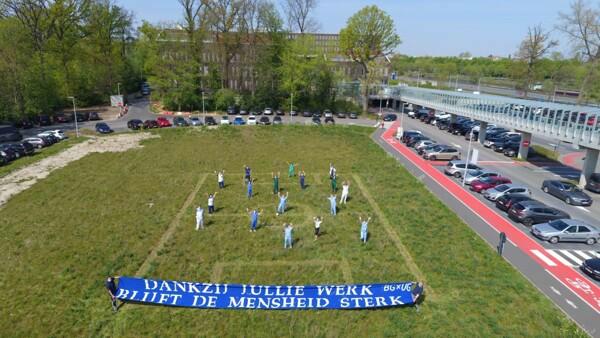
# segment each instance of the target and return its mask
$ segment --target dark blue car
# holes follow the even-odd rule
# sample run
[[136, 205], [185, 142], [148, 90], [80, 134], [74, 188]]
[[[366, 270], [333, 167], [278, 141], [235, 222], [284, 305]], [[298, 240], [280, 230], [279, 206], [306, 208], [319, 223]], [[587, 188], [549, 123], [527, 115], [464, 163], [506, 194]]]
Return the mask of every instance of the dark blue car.
[[113, 131], [106, 123], [100, 122], [102, 123], [96, 123], [95, 128], [95, 129], [98, 133], [105, 134], [109, 134], [113, 132]]

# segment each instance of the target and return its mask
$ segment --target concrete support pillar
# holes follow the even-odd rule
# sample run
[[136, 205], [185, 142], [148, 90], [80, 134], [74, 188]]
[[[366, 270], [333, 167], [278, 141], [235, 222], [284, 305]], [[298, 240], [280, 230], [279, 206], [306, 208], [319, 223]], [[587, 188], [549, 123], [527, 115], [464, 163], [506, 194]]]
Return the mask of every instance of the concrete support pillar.
[[580, 187], [584, 187], [587, 183], [587, 181], [591, 175], [595, 171], [598, 161], [600, 150], [587, 148], [586, 149], [585, 157], [579, 183]]
[[488, 123], [483, 121], [479, 121], [480, 123], [478, 136], [478, 140], [482, 145], [485, 141], [486, 133], [486, 128], [487, 130]]
[[531, 147], [531, 137], [532, 137], [531, 133], [523, 132], [521, 132], [522, 137], [521, 142], [519, 149], [518, 156], [519, 159], [526, 160], [528, 156], [529, 150], [530, 145]]

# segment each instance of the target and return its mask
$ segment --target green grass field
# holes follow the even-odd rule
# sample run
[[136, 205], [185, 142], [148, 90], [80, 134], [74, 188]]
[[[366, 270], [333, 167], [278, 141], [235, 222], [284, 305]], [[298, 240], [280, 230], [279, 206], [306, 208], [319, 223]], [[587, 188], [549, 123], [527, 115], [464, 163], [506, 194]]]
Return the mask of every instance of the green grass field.
[[[431, 336], [577, 336], [583, 334], [563, 314], [429, 192], [369, 138], [372, 129], [356, 127], [285, 127], [260, 128], [176, 129], [159, 131], [161, 138], [144, 141], [144, 148], [121, 153], [93, 154], [62, 169], [10, 200], [0, 212], [2, 235], [0, 250], [5, 255], [0, 266], [0, 332], [2, 336], [241, 336], [253, 337], [278, 336], [318, 337]], [[424, 279], [429, 293], [419, 312], [409, 308], [355, 311], [332, 311], [197, 310], [127, 304], [114, 315], [102, 283], [108, 274], [132, 276], [139, 272], [144, 277], [204, 282], [273, 284], [372, 283]], [[329, 182], [327, 174], [330, 161], [335, 163], [340, 181], [351, 181], [349, 205], [341, 207], [337, 218], [328, 217]], [[216, 198], [217, 214], [209, 217], [206, 230], [194, 231], [194, 207], [206, 204], [206, 193], [218, 190], [214, 170], [225, 169], [227, 186]], [[288, 213], [275, 217], [276, 197], [272, 194], [271, 171], [282, 172], [281, 189], [289, 192]], [[298, 162], [307, 173], [308, 190], [301, 191], [296, 178], [287, 179], [287, 161]], [[250, 201], [245, 197], [242, 176], [244, 163], [253, 167], [256, 196]], [[245, 207], [264, 208], [259, 231], [250, 233]], [[359, 240], [359, 214], [372, 216], [369, 242], [364, 246]], [[285, 220], [295, 224], [293, 250], [284, 250], [282, 224]], [[314, 241], [311, 217], [324, 215], [321, 239]]]

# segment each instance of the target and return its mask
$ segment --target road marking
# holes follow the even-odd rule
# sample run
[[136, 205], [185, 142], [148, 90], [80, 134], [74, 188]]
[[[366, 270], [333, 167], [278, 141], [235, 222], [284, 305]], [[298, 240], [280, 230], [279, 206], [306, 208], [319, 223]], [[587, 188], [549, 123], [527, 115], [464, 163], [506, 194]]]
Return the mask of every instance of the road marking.
[[585, 259], [590, 259], [593, 258], [589, 256], [584, 252], [580, 250], [574, 250], [575, 254], [576, 252], [577, 254]]
[[598, 258], [600, 258], [600, 252], [592, 251], [589, 252], [594, 256]]
[[557, 266], [557, 264], [555, 263], [546, 256], [539, 251], [537, 250], [530, 250], [532, 253], [545, 263], [550, 266]]
[[455, 143], [452, 143], [453, 146], [457, 148], [463, 148], [461, 146]]
[[559, 250], [561, 253], [573, 261], [578, 265], [581, 265], [582, 263], [582, 261], [577, 257], [572, 254], [567, 250]]
[[577, 206], [577, 208], [586, 212], [590, 213], [590, 211], [586, 208], [581, 206]]
[[546, 250], [548, 253], [561, 263], [567, 266], [571, 267], [575, 266], [560, 255], [553, 250]]
[[550, 289], [555, 293], [559, 295], [561, 295], [561, 294], [557, 289], [552, 286], [550, 286]]
[[508, 242], [511, 243], [514, 247], [518, 247], [513, 241], [507, 238]]
[[565, 301], [571, 306], [576, 309], [577, 309], [577, 307], [573, 302], [568, 299], [565, 298]]

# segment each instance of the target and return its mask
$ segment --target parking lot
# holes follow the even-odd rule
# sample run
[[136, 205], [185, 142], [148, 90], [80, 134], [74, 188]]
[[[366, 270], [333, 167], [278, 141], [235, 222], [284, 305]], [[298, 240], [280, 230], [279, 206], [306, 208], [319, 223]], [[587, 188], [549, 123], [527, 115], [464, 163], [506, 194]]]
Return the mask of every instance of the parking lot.
[[[508, 178], [515, 184], [527, 187], [532, 191], [531, 197], [544, 204], [568, 213], [572, 219], [577, 219], [596, 227], [600, 226], [600, 207], [598, 203], [598, 195], [591, 192], [587, 192], [593, 199], [592, 205], [588, 207], [568, 205], [563, 201], [542, 191], [541, 187], [544, 180], [567, 179], [578, 177], [578, 170], [554, 163], [535, 163], [517, 161], [512, 158], [505, 157], [501, 153], [495, 152], [474, 141], [471, 145], [471, 151], [477, 150], [479, 154], [477, 164], [487, 170], [495, 171]], [[578, 268], [585, 259], [600, 257], [600, 244], [588, 245], [584, 243], [570, 242], [561, 242], [554, 244], [539, 239], [532, 235], [527, 227], [510, 219], [505, 212], [495, 209], [498, 213], [502, 215], [523, 233], [539, 242], [546, 250], [549, 256], [565, 265]], [[463, 136], [453, 135], [431, 124], [424, 123], [416, 119], [409, 118], [405, 115], [402, 121], [404, 131], [413, 130], [421, 131], [424, 135], [439, 144], [449, 145], [459, 150], [461, 154], [461, 159], [466, 159], [469, 146], [469, 141]], [[481, 194], [469, 190], [473, 195], [484, 203], [493, 207], [495, 203], [487, 200]], [[440, 172], [444, 172], [447, 161], [437, 161], [433, 163]], [[456, 177], [457, 183], [462, 183], [462, 179]]]

